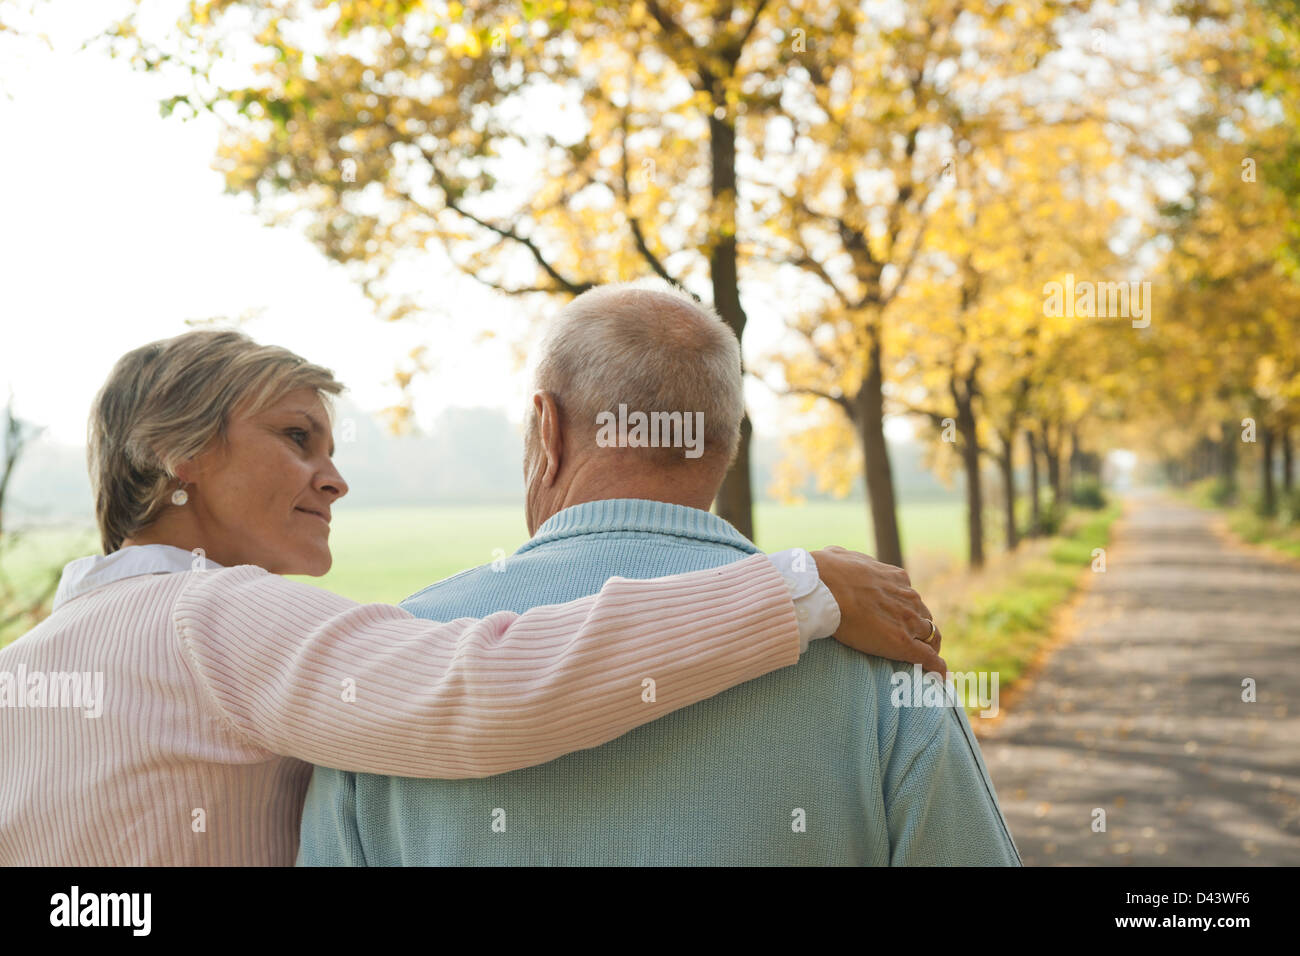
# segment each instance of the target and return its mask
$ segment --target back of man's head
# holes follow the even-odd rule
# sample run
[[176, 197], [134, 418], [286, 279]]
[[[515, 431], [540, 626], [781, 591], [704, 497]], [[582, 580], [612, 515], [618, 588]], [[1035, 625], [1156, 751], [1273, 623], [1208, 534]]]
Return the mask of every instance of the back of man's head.
[[713, 466], [729, 463], [735, 455], [744, 411], [740, 351], [736, 337], [715, 311], [667, 285], [651, 288], [627, 283], [596, 287], [575, 298], [557, 315], [540, 348], [535, 375], [536, 388], [553, 393], [567, 434], [589, 451], [616, 447], [631, 459], [670, 469], [702, 459]]

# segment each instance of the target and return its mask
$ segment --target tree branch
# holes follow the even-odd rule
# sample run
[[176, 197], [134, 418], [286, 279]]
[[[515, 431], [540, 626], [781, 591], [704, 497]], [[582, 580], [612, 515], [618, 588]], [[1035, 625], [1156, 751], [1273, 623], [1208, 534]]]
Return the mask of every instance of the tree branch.
[[788, 387], [780, 390], [769, 384], [769, 388], [778, 394], [787, 396], [800, 395], [807, 395], [824, 399], [832, 402], [839, 406], [852, 418], [851, 404], [848, 398], [842, 394], [838, 395], [812, 387]]
[[942, 427], [945, 419], [954, 419], [954, 416], [950, 414], [945, 414], [930, 409], [922, 408], [907, 402], [898, 402], [906, 413], [915, 415], [930, 419], [937, 427]]
[[522, 245], [545, 273], [553, 279], [559, 288], [552, 290], [566, 292], [575, 296], [593, 287], [596, 283], [583, 280], [571, 280], [563, 276], [545, 257], [540, 249], [531, 238], [520, 234], [515, 226], [499, 226], [474, 214], [463, 207], [453, 196], [453, 192], [447, 179], [428, 154], [422, 150], [430, 164], [434, 180], [443, 192], [445, 205], [452, 211], [502, 238]]
[[699, 296], [687, 288], [675, 277], [670, 274], [662, 263], [649, 248], [638, 220], [633, 217], [629, 217], [629, 222], [636, 247], [644, 259], [658, 276], [683, 292], [689, 295], [698, 302], [702, 301]]

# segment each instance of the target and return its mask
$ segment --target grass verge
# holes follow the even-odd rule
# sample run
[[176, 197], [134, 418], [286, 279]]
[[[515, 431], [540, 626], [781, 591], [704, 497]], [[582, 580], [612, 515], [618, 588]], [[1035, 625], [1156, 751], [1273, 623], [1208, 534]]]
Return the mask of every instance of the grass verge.
[[1293, 559], [1300, 559], [1300, 506], [1300, 500], [1288, 503], [1281, 494], [1283, 513], [1273, 517], [1262, 516], [1252, 503], [1236, 503], [1226, 500], [1216, 479], [1205, 479], [1179, 491], [1181, 499], [1199, 507], [1221, 513], [1227, 528], [1245, 542], [1267, 548]]
[[[1123, 510], [1117, 502], [1095, 511], [1074, 511], [1068, 515], [1058, 536], [1024, 542], [1015, 554], [1003, 556], [983, 571], [952, 580], [926, 582], [922, 593], [936, 595], [936, 600], [926, 600], [942, 624], [945, 635], [944, 654], [951, 671], [997, 673], [999, 698], [1025, 676], [1033, 661], [1055, 636], [1054, 617], [1076, 590], [1083, 586], [1093, 572], [1094, 549], [1107, 547], [1112, 526]], [[974, 700], [967, 700], [967, 712], [973, 719], [980, 708]]]

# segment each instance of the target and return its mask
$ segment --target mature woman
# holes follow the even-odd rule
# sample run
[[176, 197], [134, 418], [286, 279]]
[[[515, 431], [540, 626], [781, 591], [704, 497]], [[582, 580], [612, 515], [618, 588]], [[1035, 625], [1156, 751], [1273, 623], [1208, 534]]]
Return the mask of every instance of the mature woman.
[[[333, 465], [328, 400], [342, 389], [329, 372], [279, 348], [258, 345], [238, 332], [196, 331], [137, 349], [120, 359], [96, 400], [89, 428], [89, 459], [104, 553], [67, 566], [49, 619], [0, 652], [0, 864], [291, 864], [295, 858], [300, 814], [312, 763], [365, 772], [445, 778], [482, 776], [529, 766], [608, 741], [645, 722], [794, 661], [807, 640], [834, 631], [850, 646], [942, 670], [928, 612], [901, 572], [839, 548], [815, 553], [816, 567], [802, 573], [762, 555], [709, 571], [647, 581], [612, 579], [598, 595], [563, 605], [442, 624], [421, 620], [389, 605], [364, 605], [279, 577], [328, 571], [330, 510], [348, 487]], [[656, 680], [656, 701], [642, 700], [643, 678]]]

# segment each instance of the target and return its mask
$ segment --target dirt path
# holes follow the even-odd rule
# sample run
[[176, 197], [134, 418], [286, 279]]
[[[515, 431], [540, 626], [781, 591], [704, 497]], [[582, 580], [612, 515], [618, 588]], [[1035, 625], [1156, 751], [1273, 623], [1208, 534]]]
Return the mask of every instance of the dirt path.
[[[1073, 613], [1073, 630], [997, 724], [981, 736], [981, 745], [1012, 833], [1026, 865], [1072, 864], [1203, 865], [1300, 864], [1300, 702], [1300, 567], [1233, 544], [1215, 532], [1213, 515], [1154, 496], [1132, 497], [1126, 517], [1115, 526], [1104, 575], [1099, 573]], [[1257, 702], [1242, 702], [1244, 678], [1256, 680]], [[1097, 807], [1105, 811], [1105, 833], [1092, 829]]]

